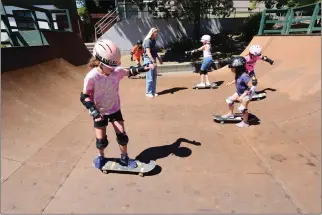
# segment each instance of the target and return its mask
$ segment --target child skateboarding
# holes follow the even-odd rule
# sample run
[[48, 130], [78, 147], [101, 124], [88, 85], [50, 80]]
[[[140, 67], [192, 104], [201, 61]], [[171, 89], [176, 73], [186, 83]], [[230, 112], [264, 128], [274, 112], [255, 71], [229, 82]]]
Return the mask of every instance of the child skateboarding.
[[254, 87], [250, 81], [250, 76], [247, 72], [246, 65], [246, 60], [243, 56], [232, 57], [231, 61], [228, 66], [231, 70], [231, 72], [235, 74], [235, 79], [231, 82], [226, 85], [229, 86], [235, 84], [236, 88], [236, 92], [231, 96], [226, 99], [229, 108], [229, 112], [225, 115], [221, 116], [223, 118], [234, 118], [233, 109], [234, 111], [234, 104], [237, 100], [241, 102], [241, 104], [238, 108], [239, 111], [243, 114], [242, 118], [243, 120], [239, 123], [236, 124], [236, 126], [241, 127], [247, 127], [249, 126], [248, 121], [248, 105], [251, 99], [251, 96], [253, 92]]
[[142, 44], [144, 43], [140, 40], [138, 40], [136, 45], [132, 48], [131, 57], [131, 61], [135, 61], [137, 65], [137, 66], [141, 66], [141, 55], [143, 59], [143, 55], [144, 51]]
[[111, 123], [116, 134], [116, 140], [119, 145], [121, 153], [120, 160], [123, 165], [130, 168], [134, 168], [138, 166], [134, 160], [129, 158], [127, 146], [129, 141], [129, 137], [126, 133], [120, 104], [119, 87], [120, 80], [125, 76], [129, 76], [136, 75], [140, 72], [146, 71], [150, 68], [148, 66], [142, 67], [132, 67], [129, 69], [121, 68], [121, 54], [119, 49], [111, 40], [101, 40], [96, 43], [93, 50], [93, 57], [89, 62], [90, 71], [85, 76], [83, 90], [81, 93], [80, 98], [81, 103], [88, 109], [90, 114], [93, 118], [93, 125], [95, 129], [96, 142], [96, 146], [99, 155], [92, 161], [95, 168], [101, 169], [106, 162], [104, 151], [109, 143], [106, 133], [106, 128], [110, 122]]
[[211, 52], [211, 37], [208, 35], [203, 35], [200, 41], [204, 44], [199, 48], [191, 51], [187, 51], [184, 53], [188, 54], [192, 54], [198, 51], [203, 51], [203, 61], [200, 70], [200, 74], [201, 82], [195, 86], [200, 88], [205, 87], [210, 87], [211, 85], [211, 84], [208, 77], [208, 72], [211, 67], [213, 60]]
[[246, 68], [249, 75], [252, 80], [254, 87], [254, 91], [255, 93], [255, 88], [257, 84], [257, 79], [255, 73], [254, 68], [258, 60], [262, 60], [271, 64], [272, 66], [274, 62], [274, 61], [270, 59], [266, 56], [261, 56], [262, 54], [262, 50], [260, 46], [258, 45], [251, 45], [249, 49], [249, 55], [248, 53], [245, 57], [246, 61]]

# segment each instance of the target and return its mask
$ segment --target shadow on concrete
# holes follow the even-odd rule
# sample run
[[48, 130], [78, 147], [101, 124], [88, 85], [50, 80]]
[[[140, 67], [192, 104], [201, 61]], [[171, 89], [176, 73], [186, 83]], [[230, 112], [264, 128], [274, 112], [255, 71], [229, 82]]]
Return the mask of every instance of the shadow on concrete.
[[218, 87], [220, 86], [225, 82], [223, 81], [217, 81], [212, 83], [216, 84]]
[[259, 125], [261, 121], [260, 120], [256, 115], [249, 113], [249, 125], [252, 125], [250, 126], [255, 125]]
[[276, 89], [272, 88], [265, 88], [265, 89], [258, 91], [256, 91], [256, 94], [265, 93], [267, 92], [265, 91], [269, 91], [273, 92], [278, 91]]
[[167, 157], [172, 154], [179, 157], [186, 157], [190, 156], [192, 152], [189, 148], [185, 147], [180, 147], [181, 143], [183, 142], [191, 144], [196, 146], [200, 146], [201, 144], [200, 142], [192, 141], [189, 140], [184, 138], [179, 138], [173, 143], [169, 145], [167, 145], [152, 147], [146, 149], [139, 154], [135, 159], [136, 159], [142, 162], [148, 162], [151, 160], [155, 160], [153, 161]]
[[161, 95], [170, 94], [168, 93], [175, 94], [173, 93], [177, 92], [181, 90], [185, 90], [189, 88], [186, 87], [176, 87], [168, 89], [158, 92], [159, 97]]
[[[201, 144], [200, 142], [192, 141], [189, 140], [185, 138], [179, 138], [173, 143], [169, 145], [167, 145], [152, 147], [146, 149], [139, 154], [135, 159], [140, 161], [143, 162], [147, 163], [151, 160], [155, 161], [169, 156], [169, 155], [173, 155], [184, 158], [190, 156], [192, 153], [191, 149], [190, 149], [186, 147], [180, 147], [181, 143], [183, 142], [191, 144], [196, 146], [200, 146]], [[149, 172], [144, 174], [146, 176], [153, 176], [158, 174], [162, 172], [162, 167], [158, 165], [156, 165], [156, 166], [153, 170]]]

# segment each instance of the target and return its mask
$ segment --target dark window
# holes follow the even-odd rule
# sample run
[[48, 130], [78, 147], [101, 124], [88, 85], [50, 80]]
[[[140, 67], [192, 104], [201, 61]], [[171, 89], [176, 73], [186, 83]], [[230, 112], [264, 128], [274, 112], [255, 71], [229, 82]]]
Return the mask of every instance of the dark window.
[[29, 10], [13, 10], [13, 14], [16, 22], [17, 27], [20, 29], [32, 30], [36, 29], [36, 27], [32, 16], [32, 12]]

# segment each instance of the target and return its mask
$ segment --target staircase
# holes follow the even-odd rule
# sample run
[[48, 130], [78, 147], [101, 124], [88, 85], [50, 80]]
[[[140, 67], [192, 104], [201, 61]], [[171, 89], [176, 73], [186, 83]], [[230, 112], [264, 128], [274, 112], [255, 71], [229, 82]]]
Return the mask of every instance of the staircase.
[[[99, 38], [101, 36], [117, 22], [121, 19], [120, 18], [118, 14], [116, 9], [108, 13], [102, 18], [94, 25], [95, 35], [95, 40], [96, 42]], [[85, 45], [91, 54], [93, 51], [93, 47], [94, 49], [95, 42], [91, 43], [85, 43]]]
[[93, 50], [95, 43], [85, 43], [85, 45], [91, 54], [93, 51]]
[[94, 25], [95, 35], [95, 42], [101, 36], [117, 22], [121, 19], [120, 18], [118, 14], [116, 9], [108, 13], [100, 20]]

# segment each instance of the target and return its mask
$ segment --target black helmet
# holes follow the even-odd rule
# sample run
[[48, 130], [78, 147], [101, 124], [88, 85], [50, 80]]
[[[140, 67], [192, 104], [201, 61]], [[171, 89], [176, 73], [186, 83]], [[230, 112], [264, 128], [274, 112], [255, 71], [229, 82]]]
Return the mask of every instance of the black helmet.
[[233, 57], [231, 60], [231, 61], [228, 66], [230, 68], [235, 68], [244, 67], [246, 64], [246, 59], [244, 57], [240, 56], [235, 56], [237, 57]]
[[138, 40], [137, 43], [138, 45], [142, 45], [143, 44], [142, 40]]

